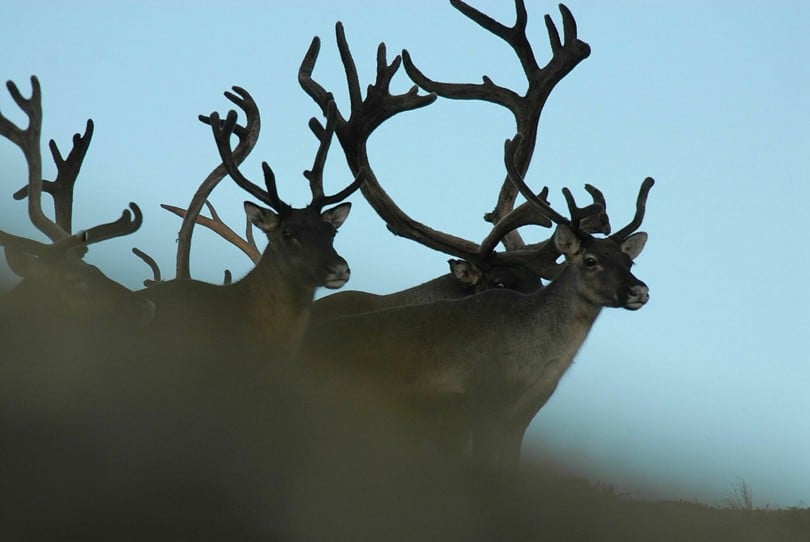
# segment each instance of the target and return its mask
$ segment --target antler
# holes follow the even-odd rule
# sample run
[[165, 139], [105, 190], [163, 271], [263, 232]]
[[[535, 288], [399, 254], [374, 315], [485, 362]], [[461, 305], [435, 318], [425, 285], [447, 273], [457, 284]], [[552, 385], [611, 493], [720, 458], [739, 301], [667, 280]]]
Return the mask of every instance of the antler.
[[122, 213], [121, 217], [116, 221], [95, 226], [89, 229], [84, 232], [85, 243], [90, 244], [98, 242], [116, 237], [128, 235], [138, 230], [142, 223], [142, 213], [140, 209], [134, 202], [130, 202], [129, 206], [130, 210], [125, 209]]
[[225, 120], [221, 120], [217, 112], [212, 112], [208, 118], [208, 123], [211, 127], [218, 150], [224, 166], [227, 172], [238, 185], [253, 196], [268, 205], [281, 214], [287, 214], [293, 209], [279, 198], [275, 182], [275, 176], [267, 162], [262, 162], [262, 167], [266, 191], [246, 178], [239, 170], [234, 156], [234, 152], [230, 145], [230, 137], [234, 134], [237, 117], [236, 111], [230, 109]]
[[609, 237], [620, 242], [629, 236], [639, 228], [642, 222], [646, 208], [646, 202], [649, 191], [654, 184], [654, 178], [648, 177], [642, 182], [637, 199], [635, 216], [629, 224]]
[[[518, 226], [528, 224], [550, 224], [531, 207], [525, 206], [494, 229], [481, 245], [468, 240], [438, 231], [412, 218], [400, 209], [380, 185], [371, 167], [367, 153], [367, 141], [372, 132], [386, 120], [399, 113], [423, 107], [436, 100], [435, 94], [419, 95], [416, 85], [404, 94], [394, 95], [390, 93], [390, 83], [401, 63], [401, 56], [396, 56], [391, 63], [387, 63], [385, 43], [381, 43], [377, 50], [377, 70], [375, 82], [367, 87], [366, 97], [362, 99], [356, 66], [350, 51], [342, 24], [336, 23], [336, 38], [347, 81], [350, 100], [350, 115], [348, 119], [336, 111], [334, 128], [351, 170], [356, 174], [365, 169], [366, 181], [361, 188], [363, 195], [392, 232], [444, 253], [476, 262], [488, 257], [502, 236]], [[328, 116], [330, 105], [334, 103], [333, 96], [311, 77], [320, 48], [320, 40], [315, 36], [299, 68], [299, 82], [304, 90]]]
[[[550, 227], [552, 223], [546, 216], [538, 212], [538, 208], [531, 202], [527, 201], [511, 211], [505, 216], [496, 222], [493, 228], [481, 244], [481, 253], [486, 254], [493, 252], [500, 241], [505, 241], [506, 237], [518, 228], [524, 225], [534, 224], [546, 227]], [[548, 188], [544, 187], [537, 197], [547, 202]]]
[[[206, 177], [195, 193], [184, 215], [178, 237], [178, 241], [176, 265], [176, 279], [190, 279], [190, 254], [193, 229], [203, 207], [213, 190], [228, 173], [224, 164], [220, 164]], [[239, 138], [236, 148], [231, 152], [235, 165], [241, 164], [253, 149], [257, 142], [261, 124], [259, 111], [257, 105], [248, 92], [238, 86], [232, 86], [233, 93], [228, 91], [224, 93], [225, 97], [244, 111], [246, 118], [245, 126], [234, 123], [231, 132]], [[198, 120], [208, 125], [212, 124], [211, 117], [200, 115]], [[220, 122], [217, 117], [217, 124]]]
[[[565, 225], [578, 231], [578, 227], [573, 223], [576, 219], [570, 220], [557, 212], [545, 201], [534, 194], [526, 184], [521, 173], [518, 171], [518, 167], [516, 163], [517, 152], [523, 141], [523, 135], [518, 133], [512, 140], [506, 139], [504, 146], [504, 159], [507, 172], [507, 178], [512, 182], [516, 189], [530, 202], [542, 210], [545, 215], [554, 223], [560, 225]], [[564, 191], [569, 207], [573, 215], [577, 210], [573, 198], [565, 188]]]
[[[84, 135], [74, 134], [73, 147], [67, 158], [63, 158], [54, 140], [50, 140], [49, 146], [58, 170], [57, 179], [52, 182], [43, 182], [40, 144], [42, 115], [41, 90], [38, 78], [31, 76], [32, 93], [30, 98], [24, 98], [15, 84], [8, 80], [7, 87], [13, 99], [29, 118], [29, 124], [26, 129], [22, 129], [0, 114], [0, 134], [21, 147], [28, 166], [28, 184], [14, 194], [16, 199], [28, 198], [28, 209], [31, 222], [53, 242], [53, 250], [61, 250], [66, 246], [87, 245], [115, 237], [131, 234], [139, 228], [142, 222], [142, 213], [135, 203], [128, 204], [131, 210], [124, 210], [122, 216], [116, 221], [96, 226], [71, 236], [73, 190], [80, 168], [89, 146], [93, 131], [93, 121], [88, 119]], [[41, 254], [40, 243], [31, 240], [21, 245], [16, 237], [4, 233], [4, 245], [32, 254]], [[43, 190], [53, 195], [57, 221], [50, 220], [42, 211], [41, 197]]]
[[[54, 217], [57, 224], [66, 232], [72, 231], [73, 193], [78, 174], [90, 144], [94, 128], [93, 120], [88, 118], [84, 134], [73, 134], [73, 145], [67, 157], [63, 158], [57, 144], [53, 139], [49, 140], [49, 147], [54, 162], [57, 168], [57, 175], [54, 181], [42, 180], [42, 191], [52, 195], [55, 213]], [[29, 185], [25, 185], [12, 196], [18, 201], [28, 197]]]
[[304, 175], [310, 182], [310, 186], [313, 198], [310, 207], [320, 210], [327, 205], [342, 201], [361, 186], [365, 180], [365, 168], [361, 167], [355, 174], [355, 179], [346, 188], [331, 196], [325, 196], [323, 188], [323, 171], [328, 152], [335, 130], [337, 115], [336, 103], [332, 101], [327, 104], [326, 113], [326, 127], [322, 126], [318, 120], [314, 118], [310, 119], [309, 126], [314, 135], [319, 139], [320, 143], [312, 169], [304, 171]]
[[[585, 208], [578, 208], [568, 188], [563, 188], [563, 193], [567, 202], [571, 219], [566, 218], [552, 209], [547, 201], [534, 195], [518, 171], [514, 161], [514, 157], [523, 140], [521, 133], [516, 135], [513, 140], [505, 140], [505, 163], [508, 178], [522, 195], [533, 204], [539, 207], [554, 223], [569, 226], [578, 236], [585, 237], [593, 233], [603, 233], [603, 228], [595, 231], [585, 224], [583, 217], [607, 220], [607, 216], [601, 209], [601, 203], [595, 203]], [[553, 250], [552, 243], [545, 242], [534, 246], [529, 250], [515, 250], [506, 254], [515, 262], [527, 257], [531, 260], [527, 265], [546, 278], [554, 278], [561, 267], [554, 262], [559, 255]], [[648, 176], [641, 185], [637, 199], [635, 216], [629, 224], [609, 237], [620, 243], [640, 227], [645, 213], [648, 194], [654, 183], [654, 179]], [[596, 201], [605, 202], [601, 192], [591, 185], [586, 185], [586, 189]], [[603, 223], [598, 221], [597, 226]]]
[[[526, 174], [535, 147], [541, 113], [547, 99], [555, 85], [591, 53], [589, 45], [577, 38], [576, 21], [568, 8], [561, 3], [559, 7], [562, 17], [564, 37], [561, 42], [559, 33], [550, 16], [544, 16], [553, 56], [542, 69], [537, 62], [526, 34], [527, 14], [523, 0], [515, 0], [516, 22], [511, 28], [502, 24], [460, 0], [451, 0], [452, 6], [483, 28], [502, 39], [515, 51], [528, 81], [527, 92], [522, 96], [507, 88], [497, 85], [485, 74], [481, 84], [464, 84], [437, 82], [424, 75], [414, 64], [406, 49], [402, 54], [405, 70], [411, 79], [424, 89], [446, 98], [485, 101], [500, 105], [510, 110], [514, 116], [516, 124], [516, 132], [524, 135], [525, 143], [515, 156], [515, 168], [522, 176]], [[516, 195], [515, 186], [506, 178], [503, 184], [494, 210], [485, 217], [495, 223], [508, 214], [513, 207]], [[519, 248], [525, 244], [516, 232], [505, 238], [504, 242], [508, 249]]]
[[133, 254], [137, 256], [149, 266], [153, 274], [153, 279], [145, 279], [143, 282], [144, 286], [150, 287], [162, 281], [160, 269], [156, 261], [149, 255], [143, 251], [137, 248], [132, 248], [131, 250]]
[[[287, 215], [293, 208], [279, 198], [274, 173], [267, 162], [262, 162], [262, 166], [266, 191], [249, 180], [239, 171], [229, 140], [235, 129], [237, 116], [235, 111], [231, 109], [223, 122], [217, 113], [213, 112], [208, 118], [223, 164], [228, 173], [238, 185], [258, 199], [271, 207], [281, 215]], [[332, 196], [324, 196], [322, 182], [323, 169], [334, 128], [330, 126], [328, 104], [324, 111], [327, 118], [327, 128], [323, 128], [314, 118], [310, 122], [310, 127], [321, 142], [312, 169], [303, 173], [310, 181], [313, 197], [310, 207], [317, 208], [344, 198], [361, 186], [363, 180], [362, 171], [357, 173], [355, 179], [347, 188]], [[246, 91], [242, 90], [246, 98], [250, 97]], [[330, 122], [334, 126], [334, 119]]]
[[53, 241], [57, 241], [69, 236], [67, 232], [43, 213], [41, 205], [42, 182], [42, 165], [40, 144], [41, 136], [42, 113], [40, 84], [36, 76], [31, 76], [32, 93], [30, 98], [23, 97], [18, 88], [12, 81], [7, 81], [7, 88], [13, 99], [20, 109], [28, 116], [29, 124], [26, 129], [21, 129], [0, 113], [0, 134], [20, 147], [28, 165], [28, 209], [30, 219], [33, 225]]
[[[246, 238], [241, 237], [222, 220], [211, 203], [206, 200], [204, 203], [211, 215], [211, 219], [200, 214], [196, 218], [195, 222], [211, 230], [246, 254], [254, 263], [258, 263], [261, 257], [261, 251], [259, 251], [252, 234], [252, 225], [247, 219]], [[161, 204], [162, 208], [184, 219], [188, 216], [188, 210], [166, 204]]]

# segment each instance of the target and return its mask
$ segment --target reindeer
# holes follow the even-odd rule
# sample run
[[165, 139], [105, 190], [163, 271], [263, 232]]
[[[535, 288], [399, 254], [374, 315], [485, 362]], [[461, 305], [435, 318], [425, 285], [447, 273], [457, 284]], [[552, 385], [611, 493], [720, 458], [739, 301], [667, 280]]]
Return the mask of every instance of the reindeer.
[[[647, 234], [630, 235], [640, 225], [652, 179], [645, 180], [639, 193], [636, 218], [629, 226], [604, 239], [591, 234], [610, 232], [602, 193], [587, 185], [595, 204], [579, 209], [569, 189], [563, 189], [571, 219], [564, 218], [522, 183], [533, 150], [540, 111], [552, 88], [591, 51], [577, 36], [576, 24], [568, 9], [561, 5], [565, 35], [563, 42], [548, 15], [545, 20], [554, 56], [544, 68], [538, 66], [525, 35], [526, 11], [521, 0], [516, 2], [518, 17], [514, 27], [503, 26], [458, 0], [452, 2], [460, 11], [510, 44], [520, 59], [530, 83], [525, 97], [495, 84], [487, 77], [482, 85], [459, 85], [433, 82], [418, 72], [405, 51], [402, 58], [409, 75], [426, 89], [450, 98], [479, 99], [504, 105], [514, 113], [519, 134], [504, 149], [507, 178], [492, 217], [500, 236], [520, 225], [541, 222], [526, 219], [526, 206], [534, 206], [537, 214], [558, 224], [552, 239], [527, 247], [515, 232], [504, 238], [506, 253], [492, 252], [497, 242], [476, 244], [432, 229], [408, 217], [377, 184], [366, 153], [366, 139], [377, 126], [395, 114], [427, 105], [434, 95], [419, 96], [415, 87], [403, 95], [391, 95], [387, 88], [402, 59], [397, 57], [388, 65], [383, 44], [378, 48], [377, 79], [362, 100], [357, 74], [341, 25], [337, 26], [338, 45], [349, 85], [351, 116], [346, 121], [340, 116], [336, 131], [352, 170], [362, 167], [369, 178], [361, 191], [392, 231], [440, 251], [459, 256], [517, 263], [552, 281], [548, 289], [525, 295], [503, 290], [488, 291], [463, 299], [396, 308], [341, 318], [314, 326], [302, 358], [305, 362], [367, 384], [430, 425], [431, 437], [447, 450], [460, 451], [472, 434], [473, 455], [501, 464], [516, 463], [526, 426], [550, 397], [604, 305], [638, 309], [648, 298], [647, 288], [629, 272], [631, 262], [641, 251]], [[331, 102], [331, 95], [310, 77], [320, 46], [315, 38], [299, 71], [299, 82], [322, 109]], [[530, 201], [511, 211], [518, 190]], [[556, 261], [561, 254], [566, 260], [561, 264]]]
[[343, 291], [318, 299], [313, 303], [311, 320], [313, 324], [343, 316], [367, 312], [372, 312], [400, 306], [430, 303], [441, 300], [456, 299], [479, 293], [492, 288], [504, 288], [524, 293], [530, 293], [543, 287], [540, 277], [523, 266], [502, 264], [483, 270], [469, 261], [458, 259], [449, 259], [450, 273], [441, 276], [404, 290], [385, 295], [359, 291]]
[[[149, 302], [139, 298], [128, 289], [104, 275], [99, 269], [83, 261], [88, 245], [135, 232], [142, 223], [142, 213], [135, 203], [129, 203], [130, 210], [125, 210], [119, 220], [72, 234], [73, 189], [93, 134], [94, 124], [88, 119], [84, 135], [74, 134], [72, 150], [63, 158], [55, 141], [50, 139], [49, 146], [58, 174], [53, 182], [42, 179], [41, 137], [42, 117], [41, 89], [38, 78], [31, 76], [32, 95], [26, 99], [12, 81], [6, 82], [10, 95], [29, 120], [28, 128], [22, 129], [0, 113], [0, 135], [14, 143], [22, 150], [28, 167], [28, 183], [14, 194], [15, 199], [28, 199], [28, 215], [33, 225], [51, 240], [51, 245], [0, 231], [0, 243], [4, 248], [9, 267], [23, 280], [0, 299], [0, 306], [11, 319], [19, 321], [25, 313], [42, 326], [71, 324], [71, 329], [94, 324], [106, 324], [112, 320], [135, 325], [147, 324], [155, 307]], [[49, 218], [42, 209], [42, 192], [52, 195], [54, 207], [54, 219]]]
[[[504, 27], [462, 2], [451, 3], [465, 15], [505, 40], [515, 50], [527, 77], [528, 87], [525, 97], [495, 85], [485, 76], [483, 85], [457, 85], [433, 82], [414, 66], [406, 50], [389, 65], [385, 62], [385, 45], [381, 43], [377, 55], [377, 80], [369, 89], [367, 97], [362, 100], [356, 70], [341, 23], [336, 26], [337, 40], [349, 87], [352, 114], [346, 119], [339, 115], [336, 131], [351, 169], [356, 173], [362, 166], [368, 175], [361, 191], [392, 232], [462, 259], [450, 259], [451, 273], [406, 290], [383, 296], [362, 292], [339, 292], [316, 301], [313, 310], [313, 321], [408, 304], [423, 303], [472, 295], [493, 287], [503, 287], [529, 294], [541, 287], [541, 278], [552, 278], [559, 270], [552, 260], [559, 255], [550, 250], [527, 267], [519, 253], [527, 248], [516, 228], [528, 224], [550, 226], [551, 222], [534, 206], [527, 202], [515, 209], [516, 190], [508, 179], [504, 180], [495, 209], [483, 217], [494, 226], [489, 235], [479, 244], [437, 231], [413, 219], [398, 207], [379, 184], [370, 166], [366, 150], [366, 141], [376, 127], [395, 114], [429, 105], [438, 95], [455, 99], [478, 99], [504, 106], [514, 115], [517, 132], [524, 134], [525, 144], [517, 156], [519, 172], [526, 172], [534, 148], [542, 109], [554, 85], [590, 53], [588, 45], [577, 39], [574, 19], [565, 6], [561, 6], [565, 31], [565, 42], [561, 43], [556, 28], [547, 15], [546, 22], [554, 56], [544, 69], [538, 66], [525, 33], [526, 13], [522, 2], [517, 2], [518, 20], [513, 28]], [[610, 226], [603, 194], [593, 186], [585, 185], [595, 204], [576, 210], [582, 228], [591, 233], [610, 233]], [[315, 37], [299, 70], [299, 83], [325, 112], [333, 96], [311, 78], [321, 42]], [[392, 96], [387, 88], [402, 60], [409, 76], [431, 94], [419, 96], [415, 87], [404, 95]], [[493, 253], [499, 241], [507, 248], [507, 253]], [[566, 192], [566, 199], [573, 201], [571, 194]]]
[[[337, 230], [347, 218], [351, 205], [347, 201], [324, 211], [327, 205], [340, 202], [361, 186], [363, 179], [362, 172], [344, 189], [333, 195], [325, 195], [323, 188], [323, 171], [335, 124], [335, 110], [333, 106], [327, 110], [325, 127], [313, 118], [309, 126], [320, 142], [312, 169], [303, 173], [310, 183], [312, 199], [307, 207], [297, 210], [279, 198], [273, 173], [266, 161], [262, 165], [266, 190], [251, 182], [240, 172], [229, 139], [236, 130], [237, 113], [231, 110], [223, 122], [216, 112], [202, 119], [210, 125], [225, 169], [238, 185], [271, 208], [262, 207], [245, 201], [245, 211], [252, 223], [267, 235], [268, 244], [257, 265], [242, 279], [227, 285], [215, 285], [193, 280], [178, 279], [157, 284], [139, 292], [144, 298], [152, 300], [156, 306], [154, 329], [167, 329], [170, 336], [178, 331], [192, 333], [193, 340], [208, 337], [215, 341], [226, 340], [237, 344], [271, 348], [277, 356], [287, 356], [295, 351], [308, 324], [309, 310], [317, 287], [340, 288], [349, 278], [349, 265], [334, 250], [332, 243]], [[236, 95], [228, 96], [258, 122], [258, 110], [252, 98], [243, 88], [232, 87]], [[247, 131], [259, 130], [248, 126]]]
[[[540, 272], [521, 263], [519, 254], [493, 254], [495, 246], [502, 241], [508, 251], [526, 249], [525, 244], [515, 228], [528, 224], [550, 226], [552, 222], [528, 202], [513, 210], [516, 191], [508, 179], [504, 181], [495, 209], [484, 217], [495, 225], [489, 235], [479, 244], [436, 231], [412, 219], [396, 206], [380, 185], [373, 173], [366, 154], [365, 141], [381, 122], [399, 112], [429, 105], [439, 95], [462, 99], [482, 99], [507, 107], [514, 115], [518, 132], [524, 133], [529, 151], [521, 151], [521, 172], [527, 169], [536, 137], [541, 111], [553, 86], [580, 61], [589, 55], [589, 46], [576, 39], [575, 21], [565, 6], [561, 6], [566, 36], [565, 44], [560, 43], [556, 28], [547, 16], [546, 21], [554, 53], [552, 61], [543, 69], [538, 68], [525, 35], [526, 15], [522, 4], [518, 4], [519, 21], [513, 29], [507, 29], [486, 18], [462, 2], [454, 2], [454, 6], [481, 25], [507, 40], [521, 59], [529, 82], [526, 96], [520, 97], [508, 90], [496, 87], [485, 77], [487, 84], [470, 90], [470, 85], [452, 85], [430, 81], [414, 67], [407, 52], [403, 53], [406, 69], [413, 80], [435, 93], [419, 97], [414, 90], [405, 95], [390, 96], [388, 85], [400, 62], [399, 56], [390, 67], [384, 63], [385, 49], [382, 43], [378, 52], [378, 79], [365, 100], [361, 100], [359, 82], [341, 24], [337, 24], [337, 39], [346, 72], [352, 106], [350, 118], [345, 119], [338, 113], [336, 132], [353, 172], [365, 171], [367, 179], [361, 191], [393, 232], [460, 258], [449, 260], [450, 273], [405, 290], [387, 295], [355, 291], [342, 291], [314, 301], [311, 319], [316, 322], [340, 316], [411, 304], [463, 297], [492, 288], [507, 288], [529, 294], [541, 287], [541, 278], [551, 278], [557, 271], [552, 261], [537, 262]], [[205, 182], [187, 210], [166, 204], [162, 207], [184, 219], [178, 246], [178, 277], [187, 269], [188, 239], [184, 235], [195, 221], [211, 229], [239, 248], [255, 262], [259, 256], [252, 239], [243, 239], [220, 220], [213, 208], [211, 218], [200, 216], [199, 211], [217, 178], [213, 174]], [[610, 233], [610, 226], [603, 195], [593, 186], [585, 185], [595, 204], [577, 211], [583, 229], [592, 233]], [[334, 97], [312, 80], [311, 76], [320, 46], [319, 38], [315, 38], [301, 66], [299, 80], [304, 90], [314, 98], [325, 114]], [[249, 124], [240, 134], [240, 140], [251, 142]], [[546, 260], [556, 258], [559, 254], [546, 254]]]
[[[565, 218], [550, 207], [543, 208], [557, 225], [553, 238], [554, 248], [565, 256], [565, 265], [557, 277], [546, 287], [530, 295], [507, 290], [491, 290], [462, 299], [408, 306], [338, 318], [313, 327], [310, 335], [319, 339], [306, 342], [302, 357], [304, 362], [362, 389], [373, 389], [382, 401], [393, 401], [395, 406], [421, 419], [429, 436], [447, 451], [460, 453], [471, 435], [473, 456], [498, 465], [513, 465], [518, 461], [524, 432], [533, 418], [551, 396], [604, 306], [637, 310], [649, 300], [648, 287], [631, 273], [632, 260], [640, 254], [648, 236], [642, 232], [633, 233], [641, 223], [652, 179], [646, 179], [639, 191], [636, 217], [628, 226], [606, 238], [595, 237], [582, 230], [577, 221]], [[509, 174], [524, 195], [531, 193], [512, 164]], [[521, 138], [516, 136], [507, 155], [509, 161]]]

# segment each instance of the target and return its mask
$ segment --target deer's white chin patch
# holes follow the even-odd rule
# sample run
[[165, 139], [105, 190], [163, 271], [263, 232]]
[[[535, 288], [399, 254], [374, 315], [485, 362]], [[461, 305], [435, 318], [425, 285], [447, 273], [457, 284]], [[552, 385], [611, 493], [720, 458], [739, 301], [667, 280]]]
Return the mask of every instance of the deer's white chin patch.
[[348, 279], [334, 279], [326, 281], [324, 285], [325, 288], [330, 289], [336, 289], [340, 288], [345, 285]]
[[629, 302], [624, 305], [624, 308], [630, 310], [637, 310], [644, 306], [646, 303], [646, 298], [645, 300], [633, 301]]

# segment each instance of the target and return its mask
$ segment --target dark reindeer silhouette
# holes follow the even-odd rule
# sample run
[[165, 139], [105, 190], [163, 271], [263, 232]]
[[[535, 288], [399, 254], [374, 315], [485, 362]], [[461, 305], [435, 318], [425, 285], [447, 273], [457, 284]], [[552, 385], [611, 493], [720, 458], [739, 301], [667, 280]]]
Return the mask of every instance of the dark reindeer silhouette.
[[[524, 430], [555, 389], [604, 305], [637, 309], [647, 301], [647, 287], [630, 273], [630, 264], [643, 248], [647, 234], [633, 233], [641, 223], [652, 179], [645, 180], [639, 193], [636, 218], [626, 227], [605, 239], [591, 234], [610, 232], [602, 193], [588, 185], [595, 204], [579, 209], [569, 189], [563, 189], [571, 218], [563, 217], [524, 184], [523, 178], [533, 151], [540, 111], [554, 85], [590, 53], [588, 45], [578, 40], [575, 22], [568, 9], [561, 5], [565, 35], [562, 41], [548, 15], [545, 20], [554, 56], [543, 69], [537, 65], [525, 34], [526, 14], [522, 1], [516, 1], [518, 16], [514, 27], [505, 27], [460, 1], [452, 2], [460, 11], [513, 46], [531, 83], [525, 96], [496, 85], [487, 77], [481, 85], [436, 83], [423, 76], [403, 53], [408, 74], [424, 88], [450, 98], [486, 100], [508, 107], [515, 115], [519, 135], [503, 149], [507, 178], [492, 216], [498, 236], [478, 245], [434, 230], [408, 217], [377, 184], [366, 153], [366, 140], [375, 127], [397, 113], [427, 105], [434, 96], [419, 96], [415, 88], [402, 95], [391, 95], [387, 88], [400, 63], [399, 56], [387, 65], [384, 44], [378, 48], [377, 79], [362, 100], [357, 73], [340, 23], [337, 28], [338, 45], [349, 83], [351, 117], [338, 119], [336, 132], [352, 169], [364, 168], [369, 178], [362, 192], [392, 231], [435, 249], [473, 261], [484, 255], [492, 261], [518, 263], [553, 281], [545, 289], [525, 295], [513, 291], [492, 290], [462, 299], [396, 308], [335, 319], [312, 327], [302, 359], [358, 389], [365, 389], [413, 415], [429, 436], [445, 449], [458, 452], [472, 439], [473, 455], [502, 465], [518, 461]], [[515, 218], [517, 211], [534, 205], [535, 215], [558, 224], [552, 239], [527, 247], [513, 230], [519, 225], [542, 222]], [[332, 102], [331, 95], [311, 78], [319, 44], [315, 38], [298, 75], [305, 90], [323, 108]], [[511, 211], [518, 189], [529, 201]], [[492, 251], [502, 237], [509, 250], [499, 253]], [[561, 254], [566, 260], [561, 264], [556, 261]]]
[[[524, 68], [529, 83], [525, 96], [495, 85], [485, 76], [483, 85], [436, 83], [417, 71], [406, 51], [389, 65], [385, 62], [385, 46], [381, 43], [377, 55], [377, 80], [369, 88], [366, 98], [362, 99], [356, 70], [341, 23], [337, 25], [337, 40], [346, 75], [351, 103], [350, 117], [339, 116], [336, 131], [350, 166], [355, 173], [362, 167], [367, 171], [368, 179], [361, 191], [392, 232], [462, 259], [463, 264], [451, 259], [451, 273], [400, 292], [384, 295], [350, 291], [336, 293], [316, 301], [312, 318], [317, 321], [354, 313], [385, 309], [390, 307], [464, 297], [495, 287], [503, 287], [529, 294], [539, 288], [541, 278], [552, 278], [558, 270], [553, 261], [558, 255], [545, 251], [545, 262], [540, 256], [526, 259], [524, 251], [528, 248], [517, 231], [518, 227], [529, 224], [550, 226], [551, 222], [533, 205], [526, 203], [514, 209], [516, 191], [507, 178], [503, 183], [495, 209], [484, 217], [493, 224], [492, 230], [480, 244], [438, 231], [413, 219], [397, 206], [380, 185], [373, 173], [366, 150], [367, 139], [378, 125], [398, 113], [426, 106], [435, 100], [436, 95], [450, 98], [483, 100], [506, 107], [514, 116], [518, 132], [525, 134], [526, 144], [517, 157], [519, 171], [526, 172], [533, 151], [541, 112], [550, 92], [557, 82], [590, 53], [589, 46], [577, 39], [574, 20], [567, 8], [561, 6], [566, 36], [564, 45], [560, 42], [555, 26], [547, 16], [546, 21], [555, 56], [544, 69], [537, 65], [525, 34], [526, 14], [522, 3], [518, 3], [518, 21], [513, 28], [504, 27], [461, 2], [452, 2], [456, 8], [486, 29], [501, 37], [514, 49]], [[315, 38], [301, 66], [299, 80], [304, 89], [325, 112], [333, 96], [311, 78], [320, 45], [319, 39]], [[584, 229], [591, 232], [610, 233], [603, 195], [594, 187], [586, 185], [595, 203], [577, 211]], [[413, 80], [432, 94], [418, 96], [415, 87], [403, 95], [391, 95], [387, 87], [403, 59], [406, 70]], [[504, 253], [496, 253], [495, 248], [501, 241], [508, 250]]]
[[[270, 207], [266, 208], [245, 201], [245, 210], [251, 222], [267, 235], [268, 245], [257, 265], [242, 279], [227, 285], [215, 285], [194, 280], [175, 280], [160, 283], [139, 292], [143, 297], [152, 300], [156, 306], [154, 329], [166, 329], [170, 336], [180, 329], [190, 341], [208, 339], [271, 349], [279, 357], [295, 352], [308, 323], [310, 306], [317, 287], [340, 288], [349, 278], [350, 270], [345, 260], [337, 254], [332, 245], [335, 234], [348, 215], [351, 205], [347, 201], [324, 211], [325, 206], [343, 201], [363, 183], [361, 172], [349, 186], [334, 195], [325, 195], [323, 188], [323, 171], [335, 124], [335, 113], [333, 107], [327, 111], [325, 127], [313, 118], [309, 124], [320, 143], [312, 169], [303, 173], [310, 183], [312, 199], [307, 208], [294, 208], [280, 199], [272, 170], [265, 161], [262, 165], [266, 190], [249, 180], [240, 172], [229, 139], [237, 130], [237, 114], [232, 109], [223, 121], [216, 112], [202, 119], [210, 125], [224, 166], [231, 178], [243, 189]], [[258, 122], [258, 110], [254, 101], [244, 89], [233, 87], [235, 94], [227, 96]], [[238, 128], [257, 132], [258, 127]]]
[[[142, 213], [133, 202], [117, 221], [72, 233], [73, 213], [73, 191], [81, 166], [90, 144], [94, 128], [93, 121], [88, 119], [84, 135], [74, 134], [72, 149], [64, 159], [55, 141], [50, 140], [49, 147], [58, 172], [53, 182], [42, 179], [41, 134], [42, 120], [41, 88], [37, 77], [31, 76], [32, 95], [26, 99], [12, 81], [6, 82], [10, 95], [30, 121], [24, 130], [0, 113], [0, 135], [17, 145], [22, 151], [27, 164], [28, 178], [26, 185], [15, 193], [15, 199], [27, 199], [28, 215], [31, 223], [51, 241], [45, 243], [0, 231], [0, 246], [4, 247], [7, 261], [12, 271], [24, 279], [0, 299], [0, 308], [19, 319], [23, 313], [28, 314], [46, 329], [54, 325], [71, 324], [77, 328], [90, 324], [109, 323], [110, 319], [141, 326], [151, 318], [153, 305], [139, 298], [131, 291], [103, 274], [98, 268], [83, 261], [89, 245], [135, 232], [142, 224]], [[54, 220], [47, 216], [42, 207], [43, 192], [53, 198]]]
[[[547, 287], [531, 295], [507, 290], [491, 290], [462, 299], [396, 308], [339, 318], [314, 326], [303, 351], [303, 360], [353, 388], [368, 390], [380, 400], [419, 418], [419, 429], [447, 451], [460, 453], [472, 438], [473, 456], [500, 465], [511, 465], [518, 461], [524, 432], [541, 407], [548, 401], [604, 306], [638, 310], [648, 299], [648, 287], [629, 272], [634, 258], [640, 253], [648, 236], [644, 232], [633, 233], [641, 223], [652, 179], [644, 181], [638, 197], [636, 217], [629, 225], [607, 238], [595, 237], [582, 230], [577, 220], [569, 220], [546, 206], [545, 210], [557, 225], [553, 238], [554, 248], [566, 257], [562, 271]], [[525, 185], [513, 166], [510, 173], [517, 184]], [[520, 138], [508, 146], [515, 148]], [[520, 192], [532, 194], [527, 187]]]

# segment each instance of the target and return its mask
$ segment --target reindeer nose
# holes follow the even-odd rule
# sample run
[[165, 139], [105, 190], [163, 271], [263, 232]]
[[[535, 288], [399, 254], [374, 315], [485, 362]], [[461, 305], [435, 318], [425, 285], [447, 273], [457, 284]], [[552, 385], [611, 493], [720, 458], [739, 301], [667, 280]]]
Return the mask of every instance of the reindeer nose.
[[628, 298], [625, 307], [631, 310], [636, 310], [642, 307], [649, 299], [649, 289], [644, 283], [629, 287]]
[[341, 261], [329, 265], [327, 275], [324, 284], [325, 287], [331, 289], [336, 289], [342, 287], [349, 279], [351, 272], [348, 265], [345, 261]]

